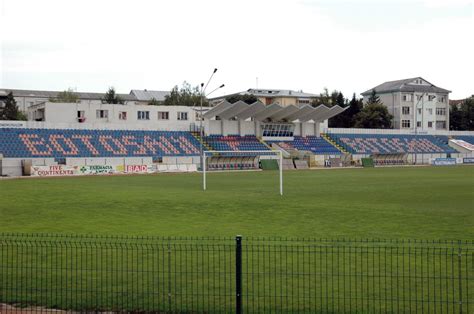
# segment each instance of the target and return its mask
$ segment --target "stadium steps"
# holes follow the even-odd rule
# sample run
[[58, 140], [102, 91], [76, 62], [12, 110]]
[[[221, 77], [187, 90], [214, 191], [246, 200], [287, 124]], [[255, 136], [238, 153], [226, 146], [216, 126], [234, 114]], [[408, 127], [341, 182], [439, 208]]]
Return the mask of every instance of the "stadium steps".
[[258, 137], [257, 136], [258, 141], [267, 147], [267, 148], [271, 150], [275, 150], [275, 149], [264, 141], [263, 140], [262, 138]]
[[321, 133], [321, 137], [322, 137], [331, 144], [335, 147], [340, 151], [345, 154], [349, 154], [349, 152], [343, 147], [339, 145], [330, 137], [325, 133]]
[[210, 151], [214, 151], [214, 149], [210, 146], [209, 145], [206, 141], [202, 139], [199, 132], [191, 132], [191, 133], [198, 141], [199, 142], [203, 145], [204, 150]]

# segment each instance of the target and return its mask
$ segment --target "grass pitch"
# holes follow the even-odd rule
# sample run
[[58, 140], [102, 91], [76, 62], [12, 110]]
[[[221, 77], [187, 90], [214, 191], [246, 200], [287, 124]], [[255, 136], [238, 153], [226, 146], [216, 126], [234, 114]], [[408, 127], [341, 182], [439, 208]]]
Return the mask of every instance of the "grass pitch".
[[2, 232], [28, 232], [73, 233], [180, 236], [232, 236], [238, 234], [250, 236], [312, 237], [335, 238], [344, 237], [365, 238], [472, 239], [474, 235], [474, 167], [470, 166], [452, 167], [423, 167], [325, 170], [317, 171], [288, 171], [284, 173], [284, 197], [278, 195], [278, 173], [273, 171], [261, 172], [211, 173], [208, 178], [208, 191], [202, 191], [201, 174], [165, 174], [161, 175], [74, 177], [39, 179], [0, 180], [0, 219]]

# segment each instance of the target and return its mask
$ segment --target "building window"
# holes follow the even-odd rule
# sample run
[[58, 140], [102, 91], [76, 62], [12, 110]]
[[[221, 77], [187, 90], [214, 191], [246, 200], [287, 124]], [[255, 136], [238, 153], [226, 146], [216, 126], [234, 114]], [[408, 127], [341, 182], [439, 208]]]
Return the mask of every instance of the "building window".
[[402, 120], [402, 128], [410, 128], [410, 120]]
[[428, 101], [433, 101], [436, 97], [437, 96], [431, 95], [428, 96]]
[[446, 97], [445, 96], [442, 96], [438, 97], [438, 102], [443, 103], [447, 102], [446, 101]]
[[137, 119], [140, 120], [149, 120], [149, 111], [137, 111]]
[[422, 109], [420, 108], [418, 108], [418, 114], [421, 115], [422, 113]]
[[411, 94], [404, 94], [402, 97], [403, 101], [405, 101], [409, 102], [413, 101], [413, 95]]
[[446, 121], [436, 121], [436, 129], [446, 129]]
[[86, 117], [85, 116], [85, 111], [77, 111], [77, 117], [78, 119]]
[[310, 100], [306, 99], [298, 99], [298, 103], [301, 104], [309, 104], [310, 102]]
[[108, 110], [96, 110], [96, 118], [99, 119], [104, 119], [108, 118]]
[[119, 112], [119, 120], [127, 120], [127, 112]]
[[417, 121], [417, 127], [421, 127], [421, 121]]
[[169, 112], [160, 112], [159, 110], [158, 115], [158, 120], [169, 120]]
[[407, 115], [411, 114], [410, 113], [410, 107], [408, 107], [404, 106], [403, 108], [402, 106], [402, 114]]
[[433, 113], [433, 109], [431, 108], [427, 108], [427, 111], [429, 115], [432, 115]]
[[433, 122], [432, 121], [428, 121], [428, 128], [432, 128], [433, 126]]
[[446, 114], [446, 108], [436, 108], [436, 115], [443, 116], [447, 115]]
[[178, 112], [177, 115], [177, 120], [188, 120], [188, 113], [186, 112]]

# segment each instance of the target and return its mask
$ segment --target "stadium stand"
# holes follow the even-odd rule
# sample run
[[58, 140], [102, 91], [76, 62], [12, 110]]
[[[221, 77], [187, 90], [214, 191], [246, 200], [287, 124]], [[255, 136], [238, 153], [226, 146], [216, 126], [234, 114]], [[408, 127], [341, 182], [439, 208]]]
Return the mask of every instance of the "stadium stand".
[[310, 151], [315, 154], [320, 155], [329, 155], [327, 154], [335, 155], [342, 154], [339, 150], [330, 143], [321, 137], [311, 136], [301, 137], [303, 136], [295, 136], [293, 141], [267, 141], [267, 142], [276, 144], [282, 148], [288, 151], [294, 150], [294, 149], [302, 151]]
[[474, 136], [456, 136], [453, 138], [460, 140], [462, 140], [469, 143], [474, 145]]
[[329, 137], [349, 152], [353, 154], [386, 154], [409, 153], [455, 153], [458, 152], [436, 137], [437, 136], [427, 135], [415, 135], [383, 134], [328, 134]]
[[52, 129], [4, 128], [0, 128], [0, 153], [7, 158], [39, 158], [52, 157], [59, 160], [69, 157], [141, 157], [150, 156], [154, 157], [175, 156], [198, 156], [200, 143], [189, 132], [177, 131], [140, 131], [120, 130]]
[[248, 135], [247, 136], [231, 135], [225, 136], [215, 135], [211, 135], [203, 138], [207, 146], [217, 151], [239, 151], [266, 150], [270, 150], [269, 148], [258, 140], [257, 137]]

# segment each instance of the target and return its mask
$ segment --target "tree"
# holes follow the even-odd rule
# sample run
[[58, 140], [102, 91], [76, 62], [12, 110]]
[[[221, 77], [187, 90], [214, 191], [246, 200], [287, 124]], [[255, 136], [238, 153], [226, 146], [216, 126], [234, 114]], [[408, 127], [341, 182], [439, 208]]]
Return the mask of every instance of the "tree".
[[79, 99], [77, 95], [73, 90], [74, 89], [69, 88], [69, 89], [59, 93], [58, 94], [55, 98], [50, 98], [49, 100], [50, 102], [63, 103], [77, 103]]
[[382, 129], [391, 128], [391, 123], [393, 116], [389, 113], [387, 109], [383, 104], [377, 103], [367, 103], [365, 107], [357, 114], [355, 121], [354, 127], [359, 128], [371, 128], [373, 129], [378, 128]]
[[320, 105], [324, 105], [329, 106], [331, 101], [331, 95], [329, 95], [329, 93], [328, 88], [325, 87], [323, 91], [324, 92], [321, 92], [319, 97], [314, 99], [311, 104], [312, 104], [313, 107], [316, 107]]
[[450, 110], [450, 130], [457, 130], [470, 131], [474, 130], [474, 98], [472, 97], [466, 99], [461, 103], [459, 107], [457, 106], [452, 106]]
[[148, 105], [157, 106], [162, 104], [158, 101], [158, 100], [153, 97], [148, 104]]
[[[350, 123], [348, 118], [344, 113], [346, 112], [343, 112], [339, 114], [332, 118], [328, 120], [329, 127], [335, 127], [339, 128], [350, 127], [348, 126]], [[332, 105], [337, 105], [343, 108], [347, 106], [347, 101], [344, 97], [342, 93], [343, 92], [333, 91], [331, 95], [331, 101]]]
[[110, 87], [104, 96], [104, 97], [102, 100], [103, 103], [112, 104], [123, 104], [123, 100], [116, 94], [114, 87]]
[[[192, 88], [191, 85], [185, 81], [184, 81], [180, 89], [177, 85], [171, 90], [170, 95], [166, 95], [164, 100], [163, 105], [170, 106], [196, 106], [200, 105], [201, 98], [201, 94], [198, 86]], [[209, 106], [207, 99], [203, 99], [203, 106]]]
[[371, 95], [368, 99], [367, 104], [381, 104], [381, 102], [379, 96], [377, 96], [375, 89], [372, 89], [372, 91]]
[[227, 101], [232, 104], [238, 101], [242, 101], [248, 104], [252, 104], [258, 101], [258, 98], [255, 96], [251, 94], [246, 94], [240, 95], [242, 94], [234, 94], [236, 95], [232, 95], [226, 98], [226, 102]]
[[350, 128], [354, 127], [355, 122], [355, 118], [360, 111], [363, 107], [362, 100], [356, 98], [355, 92], [351, 100], [348, 104], [346, 99], [342, 98], [342, 92], [341, 95], [337, 97], [336, 104], [342, 107], [350, 106], [346, 110], [328, 121], [331, 127]]
[[16, 104], [16, 101], [14, 97], [12, 92], [10, 92], [5, 99], [2, 107], [0, 107], [0, 120], [18, 120], [18, 116], [19, 112], [18, 107]]

